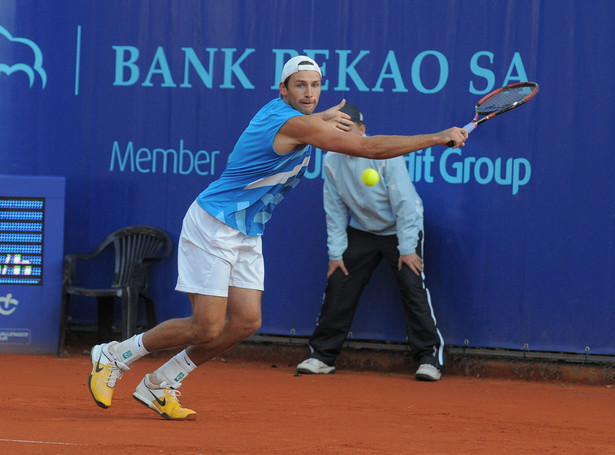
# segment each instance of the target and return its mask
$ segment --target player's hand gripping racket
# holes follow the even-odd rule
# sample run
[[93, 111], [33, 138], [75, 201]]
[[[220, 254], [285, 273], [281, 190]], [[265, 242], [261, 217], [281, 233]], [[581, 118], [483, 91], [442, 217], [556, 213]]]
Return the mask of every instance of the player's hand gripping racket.
[[[493, 91], [479, 100], [475, 107], [476, 114], [473, 120], [463, 127], [469, 133], [482, 123], [498, 115], [518, 107], [533, 98], [539, 92], [539, 85], [534, 82], [519, 82], [503, 87]], [[447, 145], [452, 148], [455, 144], [455, 141], [450, 141]], [[479, 119], [479, 115], [484, 116]]]

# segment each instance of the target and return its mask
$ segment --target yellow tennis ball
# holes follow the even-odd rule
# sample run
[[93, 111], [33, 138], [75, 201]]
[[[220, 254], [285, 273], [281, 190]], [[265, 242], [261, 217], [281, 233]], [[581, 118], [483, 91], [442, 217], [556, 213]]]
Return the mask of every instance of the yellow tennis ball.
[[368, 186], [372, 186], [376, 185], [379, 181], [380, 178], [378, 173], [375, 169], [371, 168], [366, 168], [362, 173], [361, 178], [363, 183]]

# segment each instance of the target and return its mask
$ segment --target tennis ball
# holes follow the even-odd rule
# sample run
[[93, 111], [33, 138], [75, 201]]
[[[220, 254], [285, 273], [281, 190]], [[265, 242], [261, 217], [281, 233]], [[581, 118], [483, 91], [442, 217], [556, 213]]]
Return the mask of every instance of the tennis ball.
[[380, 178], [378, 173], [375, 169], [371, 168], [366, 168], [362, 173], [361, 178], [363, 183], [368, 186], [372, 186], [376, 185], [379, 181]]

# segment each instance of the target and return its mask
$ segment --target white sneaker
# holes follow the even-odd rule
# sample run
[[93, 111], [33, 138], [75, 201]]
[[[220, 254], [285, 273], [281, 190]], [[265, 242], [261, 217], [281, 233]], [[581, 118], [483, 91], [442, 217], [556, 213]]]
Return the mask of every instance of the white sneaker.
[[137, 387], [133, 395], [137, 401], [160, 414], [164, 418], [172, 420], [191, 420], [196, 418], [196, 411], [182, 407], [177, 397], [181, 394], [177, 389], [182, 385], [178, 382], [164, 382], [159, 385], [152, 384], [149, 380], [149, 375], [146, 375]]
[[298, 364], [296, 369], [298, 373], [309, 374], [331, 374], [335, 373], [335, 366], [330, 366], [319, 360], [315, 358], [309, 358]]
[[430, 364], [421, 364], [417, 370], [415, 376], [417, 380], [428, 381], [437, 381], [441, 379], [441, 372], [434, 366]]
[[108, 408], [111, 404], [113, 393], [117, 382], [122, 376], [123, 372], [129, 370], [128, 366], [118, 360], [108, 349], [118, 343], [114, 340], [113, 342], [94, 346], [91, 351], [92, 372], [89, 377], [88, 383], [91, 394], [97, 405], [103, 408]]

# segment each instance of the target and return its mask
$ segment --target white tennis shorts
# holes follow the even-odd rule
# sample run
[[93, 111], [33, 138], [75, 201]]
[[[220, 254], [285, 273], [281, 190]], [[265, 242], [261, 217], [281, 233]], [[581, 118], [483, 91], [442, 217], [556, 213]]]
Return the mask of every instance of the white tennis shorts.
[[224, 297], [228, 297], [228, 286], [259, 290], [264, 290], [264, 266], [261, 236], [248, 236], [216, 219], [198, 205], [195, 200], [188, 210], [184, 218], [178, 246], [178, 281], [175, 289], [182, 292]]

